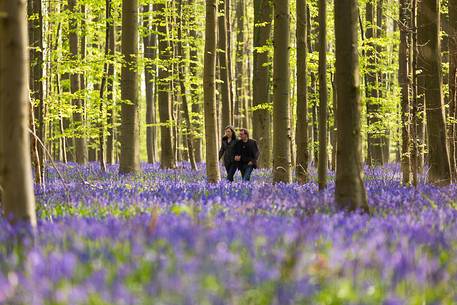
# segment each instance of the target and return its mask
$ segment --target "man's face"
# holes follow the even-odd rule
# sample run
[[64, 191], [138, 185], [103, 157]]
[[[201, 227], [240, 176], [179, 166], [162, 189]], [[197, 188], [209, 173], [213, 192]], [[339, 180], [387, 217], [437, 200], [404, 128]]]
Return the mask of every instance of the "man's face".
[[248, 139], [247, 135], [244, 131], [240, 131], [239, 134], [239, 136], [242, 141], [246, 141]]

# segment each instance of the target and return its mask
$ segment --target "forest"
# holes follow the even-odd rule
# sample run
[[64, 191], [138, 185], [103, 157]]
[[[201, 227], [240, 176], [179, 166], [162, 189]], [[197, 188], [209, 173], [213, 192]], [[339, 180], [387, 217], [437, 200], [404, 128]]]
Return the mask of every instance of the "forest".
[[392, 305], [457, 304], [457, 289], [457, 168], [457, 0], [0, 0], [0, 304], [81, 305], [135, 304], [186, 305], [312, 305]]

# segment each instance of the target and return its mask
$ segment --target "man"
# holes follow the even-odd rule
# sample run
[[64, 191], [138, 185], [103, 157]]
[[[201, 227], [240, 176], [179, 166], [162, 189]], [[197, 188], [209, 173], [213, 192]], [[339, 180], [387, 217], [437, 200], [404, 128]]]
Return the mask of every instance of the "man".
[[256, 141], [252, 139], [249, 139], [249, 133], [247, 129], [242, 128], [239, 132], [239, 140], [235, 148], [235, 161], [239, 162], [239, 168], [241, 172], [243, 181], [250, 181], [250, 179], [253, 169], [257, 168], [257, 162], [260, 153]]

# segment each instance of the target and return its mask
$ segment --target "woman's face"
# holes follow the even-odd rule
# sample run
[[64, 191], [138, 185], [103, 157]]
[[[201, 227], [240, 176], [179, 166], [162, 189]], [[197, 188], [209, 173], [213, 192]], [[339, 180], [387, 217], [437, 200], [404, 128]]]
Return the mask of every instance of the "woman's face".
[[226, 128], [228, 129], [225, 129], [225, 134], [228, 138], [232, 138], [233, 133], [232, 132], [230, 128]]

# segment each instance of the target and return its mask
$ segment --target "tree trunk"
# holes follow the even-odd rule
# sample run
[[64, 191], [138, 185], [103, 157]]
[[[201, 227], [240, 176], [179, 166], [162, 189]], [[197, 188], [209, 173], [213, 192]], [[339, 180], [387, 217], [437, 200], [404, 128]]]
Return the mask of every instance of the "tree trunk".
[[[198, 50], [196, 43], [198, 38], [196, 30], [192, 27], [189, 33], [191, 39], [190, 44], [190, 48], [189, 53], [190, 57], [189, 72], [191, 77], [195, 79], [197, 76]], [[192, 109], [192, 116], [199, 115], [201, 112], [201, 105], [199, 96], [198, 91], [198, 84], [193, 80], [190, 85], [190, 89]], [[202, 141], [201, 136], [193, 136], [194, 141], [193, 146], [195, 150], [195, 157], [196, 163], [201, 163], [203, 158], [202, 157]], [[194, 119], [193, 130], [202, 130], [201, 125], [198, 121]], [[193, 7], [194, 3], [194, 0], [189, 0], [188, 5]], [[189, 23], [193, 24], [195, 22], [194, 17], [191, 16]]]
[[440, 40], [439, 36], [440, 32], [440, 14], [439, 1], [435, 0], [422, 0], [419, 9], [418, 30], [420, 34], [418, 38], [419, 54], [419, 65], [422, 72], [422, 76], [424, 83], [428, 141], [429, 166], [428, 177], [429, 182], [440, 185], [446, 185], [451, 183], [449, 154], [446, 142], [446, 128], [442, 89], [441, 58]]
[[289, 0], [274, 0], [274, 35], [273, 39], [274, 43], [273, 76], [273, 125], [274, 129], [273, 136], [273, 182], [279, 182], [290, 183], [291, 179], [290, 129], [290, 92], [289, 88], [290, 84], [289, 65], [289, 39], [290, 31]]
[[308, 25], [307, 8], [306, 0], [297, 0], [296, 5], [296, 23], [297, 21], [296, 36], [297, 52], [296, 56], [297, 68], [296, 74], [297, 80], [297, 85], [296, 136], [296, 179], [298, 183], [307, 183], [309, 178], [308, 169], [309, 156], [308, 143], [308, 116], [307, 75], [307, 56], [308, 44], [307, 29]]
[[217, 124], [216, 117], [215, 79], [216, 69], [216, 33], [217, 27], [217, 7], [216, 0], [206, 0], [206, 15], [205, 38], [204, 71], [203, 82], [204, 80], [204, 101], [205, 123], [206, 157], [206, 169], [208, 181], [212, 183], [217, 183], [220, 179], [220, 173], [218, 163], [217, 141], [216, 124]]
[[26, 0], [1, 0], [0, 5], [1, 18], [0, 27], [0, 150], [0, 184], [2, 191], [2, 204], [5, 216], [10, 217], [13, 222], [24, 221], [32, 227], [36, 226], [35, 202], [33, 189], [32, 166], [30, 157], [29, 118], [29, 60], [27, 26], [27, 17]]
[[[41, 5], [41, 0], [28, 0], [28, 12], [29, 22], [28, 22], [30, 54], [30, 80], [29, 82], [31, 98], [34, 106], [31, 110], [33, 113], [34, 120], [30, 120], [31, 125], [36, 132], [36, 136], [44, 143], [44, 129], [45, 125], [44, 120], [44, 101], [43, 78], [43, 52], [42, 23], [43, 19]], [[32, 134], [31, 138], [32, 150], [32, 154], [38, 153], [38, 156], [34, 157], [32, 161], [35, 171], [35, 181], [40, 184], [42, 181], [42, 172], [44, 156], [44, 152], [42, 146], [37, 144], [37, 139]]]
[[244, 81], [243, 83], [244, 75], [244, 46], [245, 42], [244, 31], [244, 0], [236, 0], [236, 14], [237, 26], [236, 49], [236, 65], [235, 69], [236, 87], [236, 96], [234, 113], [235, 121], [235, 126], [242, 126], [246, 128], [248, 127], [243, 125], [243, 115], [245, 115], [242, 110], [244, 103]]
[[375, 25], [374, 20], [374, 10], [372, 2], [368, 1], [366, 4], [366, 26], [365, 37], [369, 48], [366, 53], [367, 59], [367, 70], [365, 78], [366, 82], [366, 96], [368, 132], [367, 136], [368, 146], [368, 164], [371, 166], [375, 166], [382, 165], [382, 157], [381, 132], [379, 129], [379, 107], [376, 71], [376, 58], [375, 47], [372, 41], [374, 37], [374, 29]]
[[114, 137], [115, 129], [114, 125], [115, 121], [115, 115], [114, 108], [115, 108], [113, 96], [114, 86], [115, 67], [113, 63], [115, 50], [115, 31], [113, 21], [110, 20], [107, 24], [107, 31], [109, 39], [108, 48], [108, 52], [110, 63], [108, 64], [107, 85], [107, 93], [106, 91], [107, 100], [110, 104], [107, 111], [107, 116], [108, 123], [107, 132], [106, 155], [107, 164], [112, 164], [114, 160]]
[[345, 210], [354, 211], [359, 209], [365, 212], [369, 211], [366, 192], [362, 178], [363, 171], [362, 166], [361, 116], [360, 86], [359, 73], [357, 27], [358, 9], [356, 0], [337, 0], [335, 5], [336, 69], [337, 103], [337, 167], [336, 178], [335, 199], [339, 207]]
[[269, 52], [265, 49], [271, 36], [272, 8], [270, 0], [254, 0], [254, 49], [253, 58], [254, 62], [253, 81], [252, 88], [253, 86], [253, 138], [257, 140], [261, 154], [258, 163], [259, 167], [267, 168], [271, 167], [271, 117], [268, 105], [270, 102], [270, 69], [268, 64], [270, 60]]
[[150, 4], [145, 4], [143, 7], [143, 26], [147, 33], [143, 38], [145, 65], [145, 73], [146, 117], [146, 144], [148, 160], [148, 163], [152, 163], [156, 162], [155, 156], [157, 147], [156, 144], [155, 131], [156, 127], [151, 125], [155, 124], [155, 113], [156, 109], [155, 102], [155, 93], [156, 67], [154, 62], [156, 59], [157, 36], [153, 31], [151, 27], [150, 20], [152, 17], [150, 8]]
[[456, 164], [457, 160], [457, 124], [454, 123], [457, 117], [457, 46], [457, 0], [448, 0], [449, 24], [449, 96], [450, 110], [452, 117], [454, 121], [451, 125], [450, 130], [450, 157], [453, 164], [452, 168], [454, 172], [454, 175], [456, 178], [457, 174], [455, 171], [457, 166]]
[[409, 84], [409, 79], [408, 77], [409, 73], [408, 69], [409, 59], [410, 58], [408, 50], [410, 17], [410, 3], [406, 0], [401, 0], [400, 3], [399, 21], [400, 29], [399, 65], [399, 73], [398, 77], [401, 90], [401, 128], [402, 132], [401, 159], [402, 179], [404, 185], [409, 185], [411, 181], [410, 154], [409, 155], [410, 139], [410, 124], [411, 126], [410, 117]]
[[121, 96], [123, 102], [121, 106], [121, 135], [120, 139], [121, 145], [120, 164], [119, 173], [138, 173], [140, 169], [139, 144], [139, 124], [138, 83], [137, 59], [138, 53], [138, 0], [122, 0], [122, 54], [124, 58], [121, 74]]
[[219, 10], [220, 14], [218, 17], [218, 48], [219, 50], [218, 55], [220, 67], [220, 74], [221, 84], [220, 84], [222, 100], [222, 128], [232, 124], [231, 93], [230, 95], [231, 87], [230, 89], [229, 74], [228, 58], [227, 45], [226, 18], [225, 9], [225, 0], [219, 0]]
[[159, 58], [161, 62], [161, 66], [159, 67], [158, 84], [158, 97], [159, 111], [161, 138], [161, 152], [160, 156], [161, 168], [166, 169], [175, 168], [175, 155], [173, 151], [173, 147], [172, 126], [170, 126], [172, 122], [171, 106], [170, 101], [170, 82], [169, 84], [170, 73], [168, 68], [170, 55], [166, 22], [166, 8], [164, 3], [158, 3], [156, 7], [161, 20], [158, 26], [159, 54]]
[[[84, 134], [84, 101], [79, 97], [81, 86], [79, 73], [73, 73], [70, 75], [71, 91], [73, 98], [72, 103], [75, 108], [73, 114], [73, 121], [76, 135], [75, 140], [75, 154], [76, 162], [80, 164], [86, 164], [88, 160], [88, 149], [85, 135]], [[68, 0], [68, 8], [70, 12], [70, 19], [69, 24], [70, 30], [69, 39], [70, 51], [72, 60], [76, 61], [78, 58], [78, 43], [77, 22], [78, 24], [76, 5], [76, 0]]]
[[328, 160], [327, 145], [328, 141], [327, 134], [327, 129], [328, 113], [327, 115], [328, 101], [327, 76], [327, 58], [326, 54], [327, 32], [327, 27], [326, 23], [327, 19], [326, 4], [326, 0], [319, 0], [319, 102], [319, 153], [318, 176], [319, 189], [322, 190], [326, 188], [326, 183], [328, 164]]
[[179, 65], [178, 70], [182, 104], [184, 118], [186, 126], [187, 132], [186, 136], [186, 141], [188, 152], [188, 157], [191, 164], [192, 170], [198, 170], [196, 163], [194, 155], [193, 142], [193, 130], [191, 122], [189, 110], [189, 106], [187, 100], [187, 94], [185, 72], [185, 64], [186, 60], [183, 46], [182, 45], [182, 30], [183, 26], [182, 9], [182, 0], [178, 0], [178, 32], [177, 53], [179, 61]]

